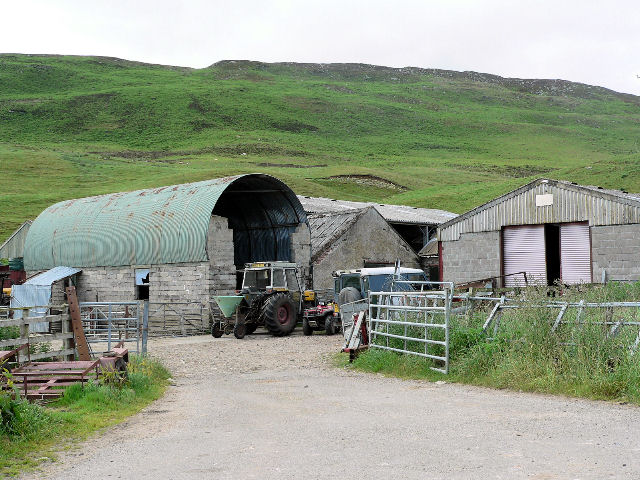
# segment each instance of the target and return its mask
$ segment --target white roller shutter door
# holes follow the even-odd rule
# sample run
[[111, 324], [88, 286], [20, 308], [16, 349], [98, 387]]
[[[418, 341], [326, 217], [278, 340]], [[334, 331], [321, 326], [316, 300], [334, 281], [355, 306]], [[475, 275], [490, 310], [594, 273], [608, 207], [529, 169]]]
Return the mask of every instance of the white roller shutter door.
[[528, 284], [546, 284], [545, 238], [544, 233], [544, 225], [525, 226], [505, 227], [503, 231], [503, 262], [505, 278], [505, 286], [525, 286], [524, 275], [509, 275], [526, 271]]
[[563, 283], [568, 284], [591, 283], [591, 254], [589, 227], [588, 223], [568, 223], [560, 225], [561, 254], [561, 278]]

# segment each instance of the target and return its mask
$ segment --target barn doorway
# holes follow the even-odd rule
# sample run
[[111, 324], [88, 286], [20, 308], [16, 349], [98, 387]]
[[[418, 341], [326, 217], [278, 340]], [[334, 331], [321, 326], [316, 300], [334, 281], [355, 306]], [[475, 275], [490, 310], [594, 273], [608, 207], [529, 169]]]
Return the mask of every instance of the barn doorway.
[[561, 260], [560, 247], [561, 243], [560, 238], [560, 224], [545, 224], [544, 227], [545, 252], [546, 260], [546, 277], [547, 285], [552, 286], [561, 280]]
[[591, 269], [591, 246], [588, 222], [510, 226], [502, 228], [502, 269], [504, 277], [503, 285], [507, 287], [531, 285], [553, 285], [558, 283], [569, 284], [588, 283], [592, 282]]
[[[272, 261], [294, 261], [292, 236], [298, 227], [307, 224], [306, 214], [295, 194], [283, 183], [272, 177], [257, 174], [241, 177], [225, 188], [217, 201], [212, 214], [228, 219], [228, 226], [233, 232], [233, 263], [236, 269], [236, 287], [242, 282], [242, 271], [246, 263]], [[306, 267], [308, 259], [295, 259]]]

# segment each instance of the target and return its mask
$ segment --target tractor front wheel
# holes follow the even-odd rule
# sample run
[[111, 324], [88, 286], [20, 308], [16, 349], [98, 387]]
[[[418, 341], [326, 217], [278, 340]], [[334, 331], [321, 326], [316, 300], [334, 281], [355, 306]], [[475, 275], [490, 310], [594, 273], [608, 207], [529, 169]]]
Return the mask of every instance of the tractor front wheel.
[[265, 326], [273, 336], [285, 336], [290, 334], [295, 327], [297, 321], [295, 305], [293, 301], [289, 295], [284, 293], [278, 293], [267, 298], [263, 304], [262, 315], [264, 319]]
[[245, 334], [248, 335], [253, 334], [258, 327], [258, 324], [254, 323], [249, 323], [245, 324], [245, 330], [246, 330]]

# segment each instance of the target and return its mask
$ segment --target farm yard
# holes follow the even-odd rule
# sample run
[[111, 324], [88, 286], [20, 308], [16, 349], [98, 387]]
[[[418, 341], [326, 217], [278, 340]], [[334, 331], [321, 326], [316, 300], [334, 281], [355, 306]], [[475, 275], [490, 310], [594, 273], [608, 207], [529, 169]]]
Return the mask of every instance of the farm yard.
[[132, 418], [83, 445], [62, 453], [58, 464], [42, 464], [42, 471], [21, 477], [25, 479], [135, 478], [146, 479], [169, 478], [309, 478], [328, 479], [355, 469], [365, 478], [512, 478], [568, 479], [637, 478], [640, 472], [636, 451], [640, 425], [637, 406], [489, 389], [450, 383], [396, 379], [363, 373], [335, 363], [335, 352], [341, 347], [340, 337], [320, 335], [304, 337], [299, 334], [281, 339], [258, 333], [240, 342], [232, 337], [214, 339], [209, 336], [149, 340], [149, 354], [162, 360], [173, 373], [175, 385], [170, 386], [165, 396]]
[[[48, 55], [48, 45], [81, 34], [88, 49], [106, 26], [113, 37], [101, 51], [115, 51], [145, 31], [141, 44], [171, 53], [197, 32], [179, 33], [180, 17], [191, 9], [190, 24], [206, 18], [206, 32], [192, 52], [242, 52], [245, 43], [267, 46], [271, 60], [284, 57], [262, 19], [253, 25], [246, 18], [309, 8], [241, 1], [228, 5], [172, 6], [170, 28], [161, 29], [154, 18], [169, 2], [131, 8], [112, 25], [93, 13], [73, 21], [87, 7], [43, 6], [28, 12], [31, 29], [7, 34], [20, 22], [7, 22], [0, 35], [7, 45], [28, 34], [30, 41], [55, 24], [42, 54], [0, 53], [0, 408], [0, 478], [67, 480], [92, 478], [189, 479], [332, 479], [342, 477], [422, 479], [639, 479], [640, 470], [640, 99], [630, 81], [630, 65], [614, 66], [614, 55], [636, 51], [637, 34], [626, 42], [599, 42], [589, 23], [590, 6], [581, 6], [560, 22], [562, 6], [553, 4], [553, 22], [564, 28], [532, 42], [545, 25], [517, 6], [450, 6], [456, 21], [437, 24], [437, 2], [392, 5], [384, 15], [404, 25], [419, 19], [419, 29], [375, 28], [375, 1], [349, 23], [349, 35], [375, 47], [376, 55], [391, 52], [395, 68], [362, 63], [309, 63], [224, 60], [183, 67], [100, 56]], [[310, 19], [322, 26], [323, 59], [336, 37], [332, 28], [353, 5], [342, 2], [336, 12], [324, 1], [321, 14], [289, 23], [279, 32], [313, 59], [299, 32]], [[419, 47], [420, 57], [450, 44], [445, 68], [479, 67], [484, 54], [499, 74], [401, 66], [404, 53]], [[536, 71], [561, 59], [556, 74], [573, 71], [571, 80], [503, 77]], [[624, 34], [625, 8], [608, 9], [617, 13], [609, 25], [604, 10], [596, 20]], [[485, 30], [495, 20], [500, 44], [487, 49]], [[576, 71], [584, 45], [589, 75]], [[484, 29], [469, 40], [466, 18]], [[586, 29], [584, 38], [572, 38], [567, 24]], [[9, 19], [29, 0], [2, 9]], [[608, 81], [598, 82], [598, 62], [607, 66]], [[338, 62], [353, 55], [343, 38]], [[428, 39], [446, 24], [446, 41]], [[517, 45], [510, 57], [495, 53]], [[39, 24], [35, 12], [52, 14]], [[131, 28], [142, 10], [145, 22]], [[472, 53], [471, 63], [454, 56]]]

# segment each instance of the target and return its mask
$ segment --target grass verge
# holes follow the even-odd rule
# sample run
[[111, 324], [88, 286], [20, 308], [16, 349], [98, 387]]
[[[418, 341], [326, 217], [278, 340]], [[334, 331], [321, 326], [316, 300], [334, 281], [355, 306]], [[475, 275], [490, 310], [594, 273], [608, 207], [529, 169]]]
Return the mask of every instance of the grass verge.
[[[566, 311], [563, 324], [555, 331], [551, 329], [559, 310], [541, 307], [550, 300], [547, 290], [528, 290], [526, 294], [529, 306], [518, 310], [505, 312], [498, 330], [492, 340], [482, 333], [482, 324], [486, 317], [487, 311], [480, 311], [472, 316], [452, 316], [450, 340], [450, 374], [445, 375], [430, 369], [433, 363], [420, 357], [373, 349], [363, 353], [352, 363], [354, 369], [409, 379], [441, 380], [510, 390], [556, 394], [593, 399], [633, 403], [640, 405], [640, 358], [629, 347], [635, 342], [639, 327], [623, 326], [614, 333], [610, 322], [637, 321], [638, 308], [609, 310], [605, 309], [584, 310], [578, 319], [577, 309]], [[640, 297], [640, 283], [628, 285], [611, 285], [604, 287], [564, 289], [561, 301], [578, 301], [582, 299], [593, 302], [636, 300]]]
[[146, 357], [133, 356], [130, 361], [127, 380], [110, 377], [107, 382], [82, 387], [78, 385], [70, 386], [61, 399], [44, 407], [19, 400], [13, 400], [7, 395], [0, 395], [0, 477], [10, 477], [34, 468], [46, 461], [55, 460], [56, 452], [71, 446], [74, 442], [85, 439], [94, 432], [115, 424], [136, 413], [153, 401], [162, 396], [168, 384], [169, 372], [156, 360]]

